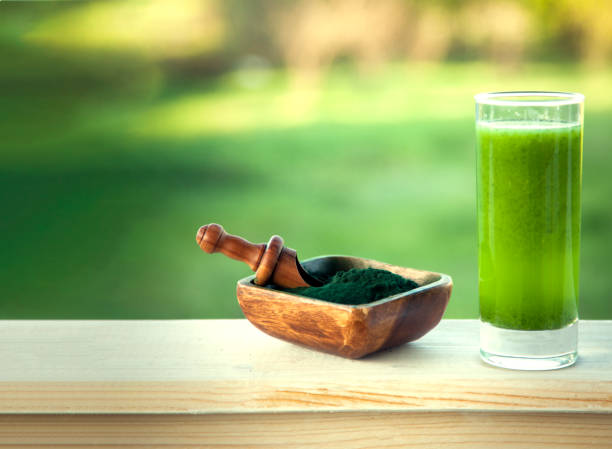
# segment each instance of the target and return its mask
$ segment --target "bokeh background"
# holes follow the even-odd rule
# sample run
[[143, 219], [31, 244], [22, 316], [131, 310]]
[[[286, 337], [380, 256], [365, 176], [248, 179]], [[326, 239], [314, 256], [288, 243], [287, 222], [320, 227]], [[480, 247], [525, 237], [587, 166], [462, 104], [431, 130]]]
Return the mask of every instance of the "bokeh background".
[[324, 254], [347, 254], [452, 274], [456, 286], [445, 317], [477, 317], [477, 278], [473, 94], [486, 90], [574, 90], [586, 94], [584, 155], [581, 317], [612, 319], [609, 273], [612, 247], [612, 162], [610, 145], [612, 130], [612, 6], [609, 1], [575, 0], [495, 1], [344, 0], [310, 1], [121, 0], [97, 2], [0, 2], [0, 317], [5, 318], [213, 318], [242, 316], [235, 299], [235, 282], [250, 273], [247, 267], [222, 256], [203, 254], [193, 239], [200, 224], [220, 222], [227, 230], [259, 243], [278, 233], [304, 259]]

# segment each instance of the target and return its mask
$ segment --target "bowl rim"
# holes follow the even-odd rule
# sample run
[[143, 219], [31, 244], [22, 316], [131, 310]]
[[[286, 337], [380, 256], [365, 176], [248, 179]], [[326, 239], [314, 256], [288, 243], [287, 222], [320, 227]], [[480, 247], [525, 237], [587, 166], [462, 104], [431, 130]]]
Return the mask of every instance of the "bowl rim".
[[452, 284], [452, 278], [447, 274], [414, 268], [390, 264], [373, 259], [352, 256], [331, 254], [319, 256], [307, 259], [303, 261], [304, 263], [318, 259], [336, 257], [357, 259], [379, 263], [383, 263], [393, 267], [404, 268], [430, 273], [439, 276], [439, 279], [413, 289], [402, 292], [365, 304], [342, 304], [324, 300], [323, 299], [313, 298], [285, 291], [277, 290], [255, 284], [252, 282], [255, 278], [255, 274], [241, 279], [236, 283], [246, 287], [251, 287], [288, 295], [295, 298], [309, 302], [322, 303], [346, 309], [359, 309], [370, 308], [406, 297], [412, 296], [435, 287], [448, 284]]

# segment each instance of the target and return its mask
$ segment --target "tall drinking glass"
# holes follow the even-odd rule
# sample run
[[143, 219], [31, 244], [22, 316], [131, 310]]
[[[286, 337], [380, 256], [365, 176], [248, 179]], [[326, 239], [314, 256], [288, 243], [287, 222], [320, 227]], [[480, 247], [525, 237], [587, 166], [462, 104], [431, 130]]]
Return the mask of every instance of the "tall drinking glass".
[[477, 175], [479, 255], [480, 343], [481, 358], [491, 364], [512, 369], [554, 369], [572, 365], [577, 357], [579, 266], [580, 239], [583, 120], [584, 95], [573, 93], [547, 92], [501, 92], [476, 94]]

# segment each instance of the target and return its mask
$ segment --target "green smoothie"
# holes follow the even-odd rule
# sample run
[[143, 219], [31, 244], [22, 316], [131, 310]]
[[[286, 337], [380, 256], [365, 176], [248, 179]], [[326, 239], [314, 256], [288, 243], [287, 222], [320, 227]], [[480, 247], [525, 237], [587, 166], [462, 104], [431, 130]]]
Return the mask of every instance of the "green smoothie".
[[546, 122], [478, 122], [477, 130], [478, 227], [479, 231], [479, 287], [481, 320], [498, 327], [521, 330], [547, 330], [558, 329], [573, 323], [577, 318], [579, 278], [581, 165], [582, 161], [582, 129], [580, 125]]

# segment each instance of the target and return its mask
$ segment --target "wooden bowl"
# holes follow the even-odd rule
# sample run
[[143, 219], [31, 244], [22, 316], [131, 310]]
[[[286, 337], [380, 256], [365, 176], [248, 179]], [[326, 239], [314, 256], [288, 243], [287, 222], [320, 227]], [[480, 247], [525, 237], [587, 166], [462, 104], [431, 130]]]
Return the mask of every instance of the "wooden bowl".
[[355, 268], [373, 268], [384, 269], [413, 280], [418, 284], [418, 288], [363, 305], [347, 305], [333, 303], [276, 290], [271, 286], [264, 287], [253, 284], [254, 275], [240, 280], [237, 285], [237, 298], [245, 316], [257, 328], [274, 337], [313, 349], [349, 358], [359, 358], [378, 351], [404, 344], [422, 337], [440, 322], [449, 300], [452, 288], [452, 281], [449, 275], [391, 265], [373, 260], [344, 256], [321, 256], [301, 263], [313, 276], [328, 277], [339, 271]]

